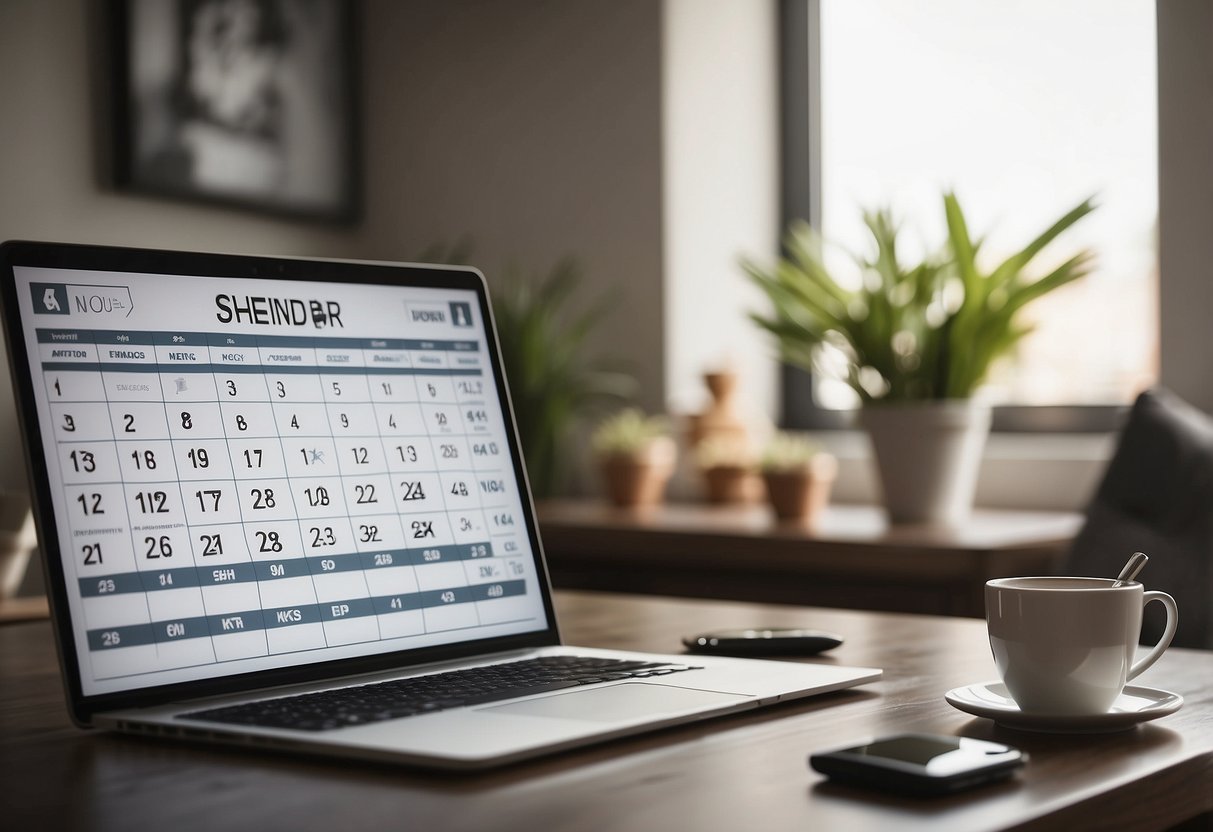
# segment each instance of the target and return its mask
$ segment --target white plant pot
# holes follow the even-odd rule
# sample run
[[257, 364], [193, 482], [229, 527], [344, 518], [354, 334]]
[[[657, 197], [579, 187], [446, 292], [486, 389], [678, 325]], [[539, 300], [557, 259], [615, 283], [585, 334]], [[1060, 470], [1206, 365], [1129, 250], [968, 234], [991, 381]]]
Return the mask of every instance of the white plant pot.
[[979, 466], [990, 423], [990, 408], [965, 399], [865, 406], [860, 412], [860, 422], [871, 439], [885, 506], [890, 522], [953, 525], [963, 521], [971, 510]]

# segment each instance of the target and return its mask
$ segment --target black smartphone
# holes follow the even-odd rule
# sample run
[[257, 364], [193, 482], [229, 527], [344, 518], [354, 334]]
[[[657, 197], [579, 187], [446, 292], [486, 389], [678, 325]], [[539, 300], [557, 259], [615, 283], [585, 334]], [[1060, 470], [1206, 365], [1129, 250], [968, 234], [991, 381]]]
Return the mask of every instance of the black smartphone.
[[810, 656], [833, 648], [843, 643], [840, 636], [813, 630], [790, 628], [756, 628], [750, 629], [725, 630], [684, 638], [683, 643], [689, 652], [737, 656]]
[[881, 738], [864, 744], [809, 756], [811, 768], [839, 782], [910, 795], [937, 795], [951, 793], [1007, 778], [1024, 765], [1027, 755], [1012, 747], [998, 743], [961, 737], [908, 733]]

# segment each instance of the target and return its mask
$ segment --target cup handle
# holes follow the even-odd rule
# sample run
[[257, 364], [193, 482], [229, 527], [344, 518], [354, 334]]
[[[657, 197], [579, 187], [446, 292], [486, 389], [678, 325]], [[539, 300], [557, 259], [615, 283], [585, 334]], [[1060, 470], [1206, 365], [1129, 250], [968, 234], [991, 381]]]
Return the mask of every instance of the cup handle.
[[1159, 591], [1148, 591], [1143, 594], [1143, 607], [1152, 601], [1159, 601], [1167, 608], [1167, 621], [1164, 632], [1158, 643], [1142, 658], [1134, 663], [1130, 669], [1126, 681], [1134, 679], [1158, 660], [1169, 645], [1176, 631], [1178, 617], [1177, 606], [1174, 600], [1169, 594]]

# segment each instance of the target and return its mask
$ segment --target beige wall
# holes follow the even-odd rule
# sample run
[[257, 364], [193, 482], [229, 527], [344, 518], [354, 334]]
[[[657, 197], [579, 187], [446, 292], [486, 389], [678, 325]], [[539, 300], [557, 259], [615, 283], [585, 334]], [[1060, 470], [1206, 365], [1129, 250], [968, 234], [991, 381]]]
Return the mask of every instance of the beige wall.
[[631, 363], [641, 380], [643, 405], [656, 409], [663, 405], [661, 259], [660, 4], [646, 0], [458, 0], [370, 0], [364, 4], [367, 174], [367, 220], [358, 238], [363, 257], [405, 259], [430, 244], [470, 235], [475, 245], [474, 262], [493, 281], [511, 261], [535, 272], [546, 271], [561, 255], [575, 254], [587, 269], [586, 297], [617, 290], [619, 303], [591, 349], [607, 350]]
[[1213, 325], [1213, 195], [1210, 186], [1213, 180], [1213, 7], [1205, 0], [1160, 0], [1158, 7], [1159, 92], [1159, 203], [1160, 331], [1160, 382], [1197, 406], [1213, 414], [1213, 363], [1210, 359], [1210, 329]]

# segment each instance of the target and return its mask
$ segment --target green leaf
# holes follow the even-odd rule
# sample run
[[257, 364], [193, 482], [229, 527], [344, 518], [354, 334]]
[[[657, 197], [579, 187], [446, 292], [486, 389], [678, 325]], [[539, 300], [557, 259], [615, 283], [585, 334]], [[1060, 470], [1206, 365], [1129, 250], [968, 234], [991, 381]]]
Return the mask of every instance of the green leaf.
[[[747, 278], [758, 287], [774, 309], [771, 314], [751, 313], [751, 319], [774, 338], [783, 359], [811, 369], [823, 341], [837, 341], [848, 348], [845, 380], [865, 402], [874, 395], [859, 382], [862, 373], [876, 372], [888, 387], [883, 397], [891, 400], [967, 397], [982, 383], [993, 362], [1013, 349], [1031, 328], [1017, 322], [1016, 314], [1029, 302], [1088, 273], [1092, 254], [1083, 250], [1039, 280], [1026, 281], [1023, 271], [1042, 249], [1095, 208], [1091, 199], [1077, 205], [991, 272], [984, 272], [977, 262], [985, 237], [973, 237], [956, 194], [944, 193], [943, 204], [947, 229], [946, 245], [909, 267], [899, 263], [897, 245], [899, 229], [888, 209], [864, 212], [864, 218], [872, 241], [871, 254], [853, 257], [866, 278], [858, 291], [846, 290], [825, 268], [821, 236], [802, 221], [791, 225], [785, 237], [786, 256], [769, 269], [742, 258], [740, 265]], [[943, 303], [954, 288], [960, 300], [947, 314]]]
[[954, 261], [966, 290], [966, 302], [970, 300], [970, 293], [980, 291], [980, 276], [977, 272], [975, 259], [977, 250], [972, 242], [962, 210], [955, 194], [949, 192], [944, 195], [945, 215]]
[[824, 264], [822, 241], [816, 231], [801, 220], [793, 223], [783, 243], [791, 256], [792, 264], [797, 267], [805, 279], [814, 286], [826, 298], [830, 298], [838, 304], [845, 308], [851, 300], [851, 293], [838, 284], [828, 272]]
[[1007, 305], [1009, 309], [1016, 310], [1047, 293], [1084, 276], [1090, 271], [1090, 266], [1094, 260], [1094, 253], [1084, 250], [1075, 255], [1044, 277], [1020, 287], [1008, 296]]
[[1080, 203], [1065, 214], [1020, 251], [1010, 257], [997, 267], [991, 276], [991, 282], [994, 287], [1002, 287], [1012, 280], [1051, 242], [1059, 235], [1096, 208], [1093, 196]]

